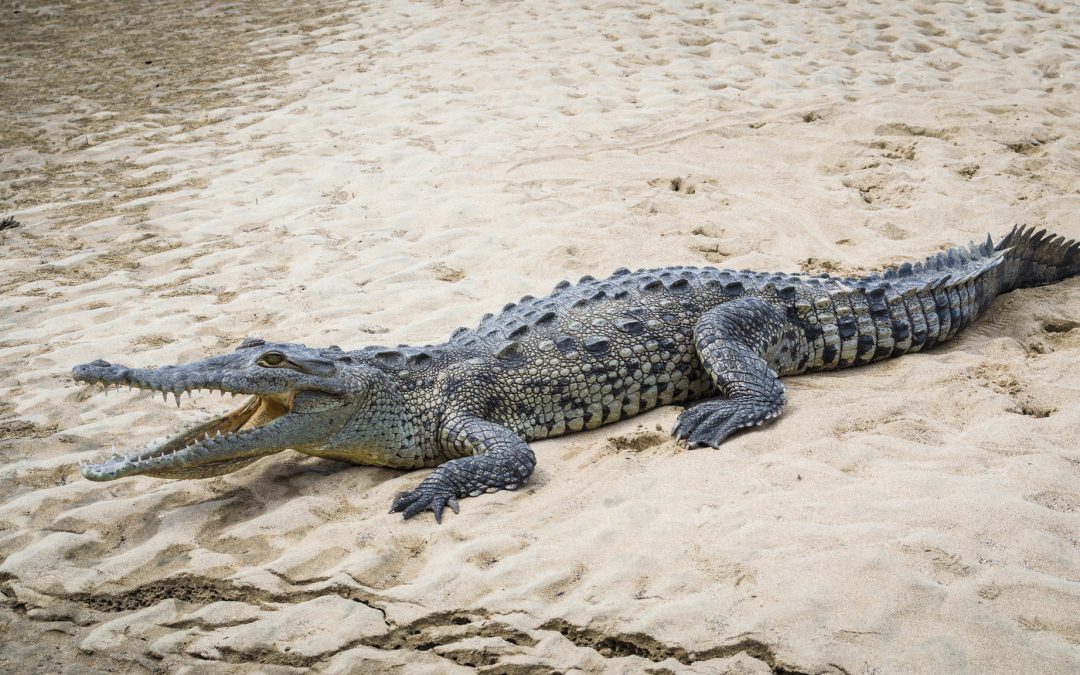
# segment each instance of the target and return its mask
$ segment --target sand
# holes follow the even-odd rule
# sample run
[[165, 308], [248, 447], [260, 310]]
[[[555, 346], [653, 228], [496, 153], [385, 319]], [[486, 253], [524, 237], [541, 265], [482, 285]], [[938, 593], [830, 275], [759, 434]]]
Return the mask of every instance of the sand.
[[922, 3], [467, 2], [65, 3], [0, 9], [0, 217], [14, 214], [22, 226], [0, 232], [0, 669], [11, 672], [470, 672], [762, 673], [1077, 672], [1080, 655], [1080, 280], [1002, 296], [983, 320], [941, 349], [864, 368], [788, 380], [790, 406], [779, 422], [710, 450], [685, 451], [667, 435], [679, 408], [667, 407], [615, 425], [534, 445], [540, 463], [527, 489], [467, 500], [441, 524], [386, 514], [392, 496], [425, 476], [336, 463], [283, 452], [226, 477], [197, 482], [131, 478], [99, 485], [82, 479], [75, 464], [112, 445], [137, 445], [227, 405], [206, 395], [169, 407], [144, 395], [104, 395], [69, 379], [72, 365], [99, 357], [136, 365], [178, 363], [234, 348], [244, 336], [348, 347], [436, 341], [524, 294], [542, 295], [561, 279], [668, 263], [853, 274], [1029, 224], [1080, 237], [1080, 9], [1068, 2]]

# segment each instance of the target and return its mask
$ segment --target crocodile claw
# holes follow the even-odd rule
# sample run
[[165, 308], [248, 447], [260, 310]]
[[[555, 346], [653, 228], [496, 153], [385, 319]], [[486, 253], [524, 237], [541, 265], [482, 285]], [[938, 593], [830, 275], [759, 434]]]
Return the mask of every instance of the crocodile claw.
[[686, 440], [688, 447], [707, 445], [715, 449], [729, 436], [736, 431], [758, 425], [777, 416], [780, 411], [772, 406], [756, 401], [729, 399], [719, 399], [700, 403], [686, 410], [680, 414], [672, 432], [677, 440]]
[[417, 514], [429, 509], [434, 512], [437, 523], [441, 523], [442, 514], [445, 507], [449, 506], [455, 513], [459, 513], [459, 505], [456, 495], [448, 488], [441, 485], [423, 483], [412, 491], [401, 492], [396, 495], [390, 509], [390, 513], [401, 512], [406, 520]]

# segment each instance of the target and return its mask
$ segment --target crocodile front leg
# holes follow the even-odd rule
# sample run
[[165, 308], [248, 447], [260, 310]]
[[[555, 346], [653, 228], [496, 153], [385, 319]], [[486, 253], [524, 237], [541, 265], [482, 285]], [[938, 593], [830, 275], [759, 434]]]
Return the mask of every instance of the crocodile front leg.
[[737, 430], [758, 425], [779, 415], [784, 407], [784, 387], [780, 382], [773, 364], [783, 340], [792, 340], [784, 312], [759, 298], [746, 297], [723, 304], [704, 314], [695, 327], [694, 337], [699, 356], [723, 398], [702, 402], [681, 413], [673, 430], [673, 435], [680, 440], [686, 439], [689, 446], [706, 445], [716, 448], [724, 439]]
[[437, 522], [441, 522], [443, 509], [448, 505], [456, 514], [459, 509], [457, 499], [469, 496], [476, 496], [487, 492], [516, 489], [525, 483], [535, 467], [535, 455], [526, 442], [508, 428], [473, 416], [454, 416], [444, 424], [440, 435], [444, 452], [453, 455], [466, 455], [439, 465], [415, 490], [398, 493], [389, 512], [403, 512], [403, 518], [407, 519], [425, 510], [433, 510]]

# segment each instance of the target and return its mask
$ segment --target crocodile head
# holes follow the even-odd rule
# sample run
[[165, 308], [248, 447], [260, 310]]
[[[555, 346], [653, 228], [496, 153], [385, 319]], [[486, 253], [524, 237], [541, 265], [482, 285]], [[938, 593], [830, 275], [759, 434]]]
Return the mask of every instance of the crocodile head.
[[[100, 360], [74, 367], [73, 376], [76, 381], [160, 392], [166, 400], [171, 392], [179, 402], [180, 394], [208, 390], [247, 396], [238, 408], [136, 452], [116, 453], [102, 461], [82, 462], [82, 474], [90, 480], [103, 481], [134, 475], [146, 475], [165, 478], [205, 478], [235, 471], [263, 457], [289, 448], [302, 451], [333, 445], [333, 439], [357, 424], [357, 418], [373, 408], [373, 398], [385, 399], [377, 407], [385, 410], [387, 394], [394, 398], [382, 373], [355, 360], [337, 347], [318, 350], [301, 345], [246, 339], [235, 352], [188, 364], [153, 368], [129, 368]], [[359, 433], [355, 443], [364, 444], [364, 434]]]

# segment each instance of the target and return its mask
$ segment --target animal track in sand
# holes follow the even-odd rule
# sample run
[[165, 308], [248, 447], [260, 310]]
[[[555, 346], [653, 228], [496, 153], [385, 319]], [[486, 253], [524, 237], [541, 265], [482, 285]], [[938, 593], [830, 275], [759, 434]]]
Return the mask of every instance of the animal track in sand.
[[[713, 225], [701, 225], [689, 231], [692, 239], [688, 247], [690, 251], [697, 252], [712, 265], [723, 266], [725, 260], [733, 256], [750, 251], [750, 247], [732, 240], [724, 229]], [[730, 203], [725, 198], [719, 202], [726, 206]]]
[[1018, 617], [1017, 622], [1026, 629], [1031, 631], [1048, 632], [1058, 635], [1068, 642], [1075, 645], [1080, 644], [1080, 629], [1072, 622], [1051, 622], [1035, 617]]
[[714, 265], [721, 265], [724, 261], [733, 255], [718, 243], [702, 243], [691, 245], [691, 249], [703, 255], [706, 261]]
[[880, 156], [889, 159], [905, 160], [912, 161], [916, 159], [916, 152], [917, 142], [913, 141], [909, 141], [903, 142], [894, 140], [880, 139], [868, 143], [867, 147], [879, 151]]
[[832, 432], [837, 438], [844, 439], [854, 436], [867, 434], [871, 435], [884, 434], [904, 439], [913, 443], [928, 445], [940, 445], [943, 441], [943, 434], [935, 428], [930, 420], [921, 416], [909, 414], [901, 410], [888, 410], [881, 413], [857, 417], [837, 424]]
[[948, 140], [954, 137], [957, 133], [958, 129], [954, 127], [946, 128], [931, 128], [899, 122], [881, 124], [874, 129], [874, 133], [879, 136], [910, 136], [936, 138], [942, 140]]
[[1080, 494], [1074, 493], [1049, 490], [1025, 497], [1025, 500], [1034, 503], [1051, 510], [1063, 513], [1071, 513], [1080, 512]]
[[914, 544], [902, 546], [903, 552], [916, 563], [926, 566], [931, 576], [940, 584], [948, 585], [960, 579], [971, 575], [974, 570], [972, 566], [964, 562], [960, 556], [932, 546]]
[[893, 172], [875, 167], [858, 171], [842, 179], [842, 184], [846, 187], [856, 189], [864, 203], [874, 208], [908, 208], [915, 199], [916, 188], [913, 184], [900, 182], [900, 177]]
[[685, 178], [678, 176], [670, 179], [662, 178], [656, 178], [648, 181], [649, 185], [654, 187], [666, 185], [671, 191], [691, 195], [697, 192], [697, 185], [690, 180], [689, 177]]
[[875, 232], [888, 239], [896, 241], [904, 240], [910, 238], [911, 234], [906, 230], [891, 222], [886, 221], [884, 222], [878, 222], [868, 223], [867, 227]]
[[1012, 152], [1023, 155], [1040, 155], [1045, 154], [1046, 146], [1060, 137], [1054, 136], [1050, 136], [1044, 133], [1039, 133], [1032, 135], [1009, 140], [998, 141]]
[[916, 27], [919, 28], [921, 34], [928, 37], [939, 37], [945, 35], [946, 31], [935, 23], [927, 20], [920, 19], [913, 22]]
[[1066, 319], [1058, 320], [1053, 319], [1049, 320], [1045, 320], [1042, 327], [1046, 333], [1067, 333], [1077, 328], [1080, 328], [1080, 322]]
[[667, 433], [648, 430], [639, 425], [632, 433], [611, 437], [609, 441], [610, 446], [617, 452], [627, 451], [640, 452], [659, 446], [671, 440], [671, 436]]
[[840, 146], [846, 150], [838, 159], [825, 168], [826, 173], [841, 174], [841, 185], [857, 190], [863, 202], [874, 209], [885, 208], [906, 208], [912, 205], [918, 188], [907, 174], [909, 163], [917, 161], [920, 141], [912, 138], [877, 138], [871, 140], [848, 143]]
[[973, 178], [978, 172], [981, 167], [978, 163], [972, 162], [965, 162], [954, 166], [954, 169], [957, 174], [969, 179]]
[[862, 276], [869, 272], [871, 268], [856, 266], [845, 265], [830, 259], [813, 257], [809, 257], [800, 262], [799, 267], [802, 273], [811, 275], [826, 273], [833, 276]]
[[1014, 404], [1007, 411], [1039, 419], [1047, 417], [1057, 412], [1057, 408], [1048, 404], [1038, 396], [1029, 392], [1029, 383], [1020, 381], [1015, 365], [1004, 363], [985, 363], [972, 370], [973, 376], [994, 391], [1007, 395]]
[[1046, 355], [1062, 349], [1074, 348], [1080, 344], [1080, 331], [1073, 332], [1080, 327], [1080, 322], [1066, 319], [1043, 319], [1039, 330], [1029, 335], [1023, 341], [1024, 349], [1031, 355]]
[[441, 262], [429, 265], [424, 269], [427, 269], [435, 279], [442, 281], [451, 283], [459, 281], [465, 278], [464, 272], [458, 269]]
[[502, 560], [520, 552], [523, 542], [517, 537], [503, 539], [485, 546], [483, 550], [478, 551], [466, 557], [464, 561], [482, 570], [487, 570], [495, 566]]
[[130, 348], [134, 351], [142, 351], [151, 350], [177, 341], [177, 337], [166, 334], [147, 334], [133, 339], [129, 341]]
[[567, 592], [582, 581], [589, 569], [582, 562], [578, 562], [573, 565], [571, 569], [561, 572], [556, 575], [546, 577], [553, 580], [547, 582], [542, 586], [537, 587], [537, 592], [542, 596], [551, 600], [556, 600], [565, 596]]

